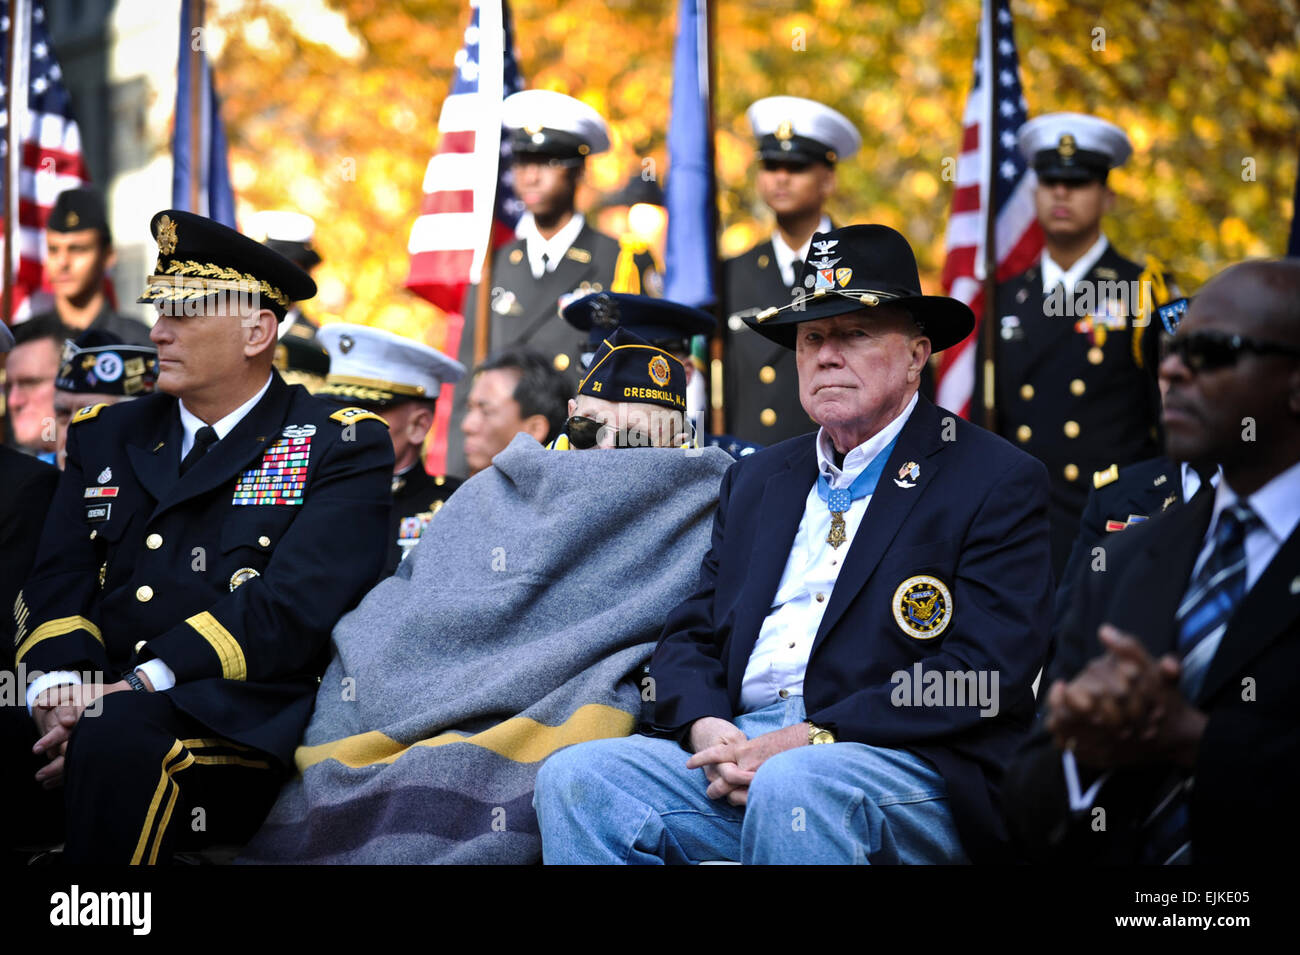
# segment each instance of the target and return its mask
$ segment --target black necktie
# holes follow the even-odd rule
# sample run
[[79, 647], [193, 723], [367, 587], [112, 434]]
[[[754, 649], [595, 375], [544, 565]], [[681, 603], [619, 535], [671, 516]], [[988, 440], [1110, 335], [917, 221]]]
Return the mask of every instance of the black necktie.
[[210, 426], [205, 425], [196, 432], [194, 444], [192, 448], [182, 461], [180, 465], [180, 474], [183, 475], [204, 456], [210, 447], [218, 441], [218, 437], [214, 429]]

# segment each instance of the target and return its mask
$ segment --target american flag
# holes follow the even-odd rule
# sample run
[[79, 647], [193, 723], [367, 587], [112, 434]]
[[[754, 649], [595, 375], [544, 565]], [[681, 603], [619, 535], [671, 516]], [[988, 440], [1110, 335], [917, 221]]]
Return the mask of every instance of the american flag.
[[[442, 106], [439, 121], [440, 143], [426, 170], [420, 214], [412, 227], [408, 244], [412, 264], [405, 286], [448, 313], [460, 314], [466, 285], [479, 279], [491, 235], [496, 245], [510, 240], [524, 208], [511, 189], [508, 138], [502, 135], [499, 106], [505, 97], [522, 89], [522, 80], [516, 63], [510, 14], [505, 0], [471, 0], [471, 21], [464, 34], [464, 45], [456, 54], [452, 87]], [[450, 330], [444, 350], [455, 355], [459, 344], [459, 328], [453, 342]]]
[[[12, 195], [5, 195], [0, 181], [0, 218], [18, 222], [13, 247], [2, 252], [10, 258], [13, 277], [12, 322], [20, 322], [54, 305], [51, 293], [41, 289], [44, 280], [45, 222], [58, 195], [65, 190], [91, 184], [81, 151], [81, 141], [68, 92], [61, 83], [62, 74], [48, 35], [42, 0], [0, 0], [0, 134], [0, 156], [9, 168], [9, 178], [19, 185]], [[19, 147], [9, 154], [10, 92], [22, 122], [17, 129]], [[12, 29], [17, 45], [16, 70], [8, 63], [9, 38]]]
[[[1036, 219], [1034, 201], [1035, 175], [1017, 149], [1017, 132], [1027, 118], [1027, 103], [1023, 95], [1009, 0], [985, 0], [978, 37], [973, 86], [964, 113], [962, 147], [956, 166], [955, 189], [946, 237], [946, 258], [941, 280], [946, 293], [970, 305], [976, 317], [975, 331], [964, 342], [941, 353], [937, 384], [937, 403], [970, 418], [977, 373], [974, 357], [986, 311], [984, 297], [986, 217], [990, 208], [995, 216], [996, 279], [1003, 282], [1031, 266], [1043, 248], [1043, 235]], [[995, 29], [987, 32], [988, 3], [994, 3]], [[995, 163], [990, 183], [990, 150]]]

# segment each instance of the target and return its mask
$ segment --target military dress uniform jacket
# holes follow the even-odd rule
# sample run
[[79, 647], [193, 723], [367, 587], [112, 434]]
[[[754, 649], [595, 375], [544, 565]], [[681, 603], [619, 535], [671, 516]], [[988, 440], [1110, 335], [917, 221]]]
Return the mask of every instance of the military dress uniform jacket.
[[463, 482], [459, 479], [441, 476], [436, 478], [428, 474], [421, 463], [417, 462], [407, 472], [392, 477], [392, 506], [389, 521], [389, 549], [383, 577], [391, 575], [401, 561], [418, 542], [425, 528], [441, 508], [447, 499]]
[[[1300, 850], [1300, 772], [1300, 532], [1298, 528], [1282, 545], [1235, 610], [1192, 704], [1210, 718], [1197, 754], [1190, 808], [1192, 863], [1270, 863]], [[1100, 650], [1095, 637], [1100, 624], [1108, 622], [1139, 640], [1153, 658], [1177, 653], [1178, 627], [1176, 613], [1185, 596], [1213, 512], [1214, 494], [1196, 495], [1191, 502], [1119, 533], [1107, 550], [1107, 572], [1084, 575], [1065, 622], [1063, 649], [1090, 646], [1096, 649], [1059, 661], [1062, 678], [1074, 677]], [[1013, 833], [1031, 861], [1132, 863], [1142, 843], [1140, 825], [1168, 784], [1170, 772], [1166, 766], [1118, 769], [1101, 788], [1093, 805], [1106, 809], [1106, 829], [1095, 829], [1091, 812], [1070, 814], [1061, 756], [1047, 731], [1038, 729], [1009, 769], [1005, 790], [1006, 810]], [[1080, 786], [1085, 789], [1091, 780], [1081, 771]]]
[[[1092, 308], [1081, 314], [1048, 314], [1055, 300], [1043, 296], [1041, 269], [1037, 264], [998, 288], [995, 382], [999, 433], [1044, 462], [1052, 482], [1051, 511], [1053, 566], [1059, 578], [1064, 569], [1094, 473], [1116, 462], [1122, 466], [1161, 454], [1160, 399], [1156, 378], [1159, 351], [1158, 328], [1133, 322], [1140, 301], [1132, 294], [1143, 269], [1108, 247], [1076, 287], [1074, 304], [1061, 295], [1061, 312], [1080, 312], [1073, 305], [1085, 305], [1084, 288], [1092, 288]], [[1116, 292], [1100, 303], [1102, 283], [1125, 283], [1124, 299]], [[977, 358], [977, 368], [984, 368], [982, 347]], [[983, 394], [981, 382], [974, 394]]]
[[58, 482], [59, 472], [55, 467], [5, 445], [0, 445], [0, 487], [5, 491], [0, 501], [0, 638], [3, 642], [3, 649], [0, 653], [0, 667], [8, 668], [13, 662], [14, 621], [10, 610], [13, 606], [19, 590], [31, 570], [43, 521]]
[[[899, 435], [829, 598], [808, 661], [803, 684], [807, 720], [834, 733], [836, 740], [907, 749], [931, 761], [942, 774], [965, 850], [975, 862], [999, 857], [1005, 838], [997, 796], [1002, 768], [1021, 744], [1034, 714], [1032, 682], [1045, 657], [1050, 630], [1051, 588], [1046, 530], [1047, 480], [1041, 464], [986, 431], [960, 420], [921, 397]], [[670, 614], [650, 665], [655, 684], [654, 730], [681, 740], [692, 722], [707, 715], [731, 720], [739, 711], [743, 675], [780, 582], [818, 470], [812, 434], [742, 457], [724, 475], [709, 550], [703, 561], [697, 591]], [[899, 706], [895, 673], [915, 674], [914, 666], [937, 676], [946, 671], [998, 674], [998, 713], [981, 717], [978, 706]], [[929, 632], [907, 633], [900, 597], [922, 578], [937, 578], [948, 594], [931, 612]], [[955, 420], [955, 440], [943, 441], [944, 421]]]
[[767, 446], [816, 429], [817, 425], [810, 419], [800, 403], [795, 353], [753, 331], [743, 320], [769, 307], [788, 305], [792, 300], [792, 291], [783, 280], [770, 239], [723, 263], [723, 280], [726, 297], [724, 388], [727, 432], [747, 442]]
[[[77, 412], [68, 430], [67, 463], [44, 529], [35, 565], [18, 601], [17, 655], [28, 671], [102, 671], [106, 683], [148, 658], [159, 657], [175, 672], [176, 686], [167, 691], [176, 706], [221, 736], [274, 755], [290, 766], [324, 667], [333, 625], [377, 580], [384, 564], [394, 450], [378, 416], [319, 400], [276, 375], [257, 406], [182, 476], [178, 474], [182, 433], [176, 398], [160, 393], [110, 407], [101, 405]], [[279, 468], [302, 468], [301, 472], [279, 475], [280, 489], [268, 490]]]

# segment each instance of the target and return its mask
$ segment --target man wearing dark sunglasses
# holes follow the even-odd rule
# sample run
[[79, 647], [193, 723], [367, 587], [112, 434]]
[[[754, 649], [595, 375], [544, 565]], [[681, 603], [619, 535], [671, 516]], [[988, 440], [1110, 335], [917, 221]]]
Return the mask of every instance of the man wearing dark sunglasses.
[[[1007, 775], [1008, 820], [1029, 857], [1041, 859], [1160, 863], [1237, 863], [1291, 857], [1300, 846], [1295, 766], [1300, 759], [1300, 368], [1300, 261], [1246, 262], [1218, 275], [1195, 297], [1160, 366], [1167, 451], [1173, 460], [1223, 467], [1216, 491], [1128, 530], [1106, 548], [1106, 573], [1084, 574], [1062, 632], [1070, 645], [1090, 645], [1103, 653], [1046, 689], [1045, 724]], [[1105, 810], [1104, 831], [1090, 824]]]
[[1021, 274], [999, 285], [993, 320], [997, 323], [995, 353], [976, 359], [981, 373], [991, 358], [998, 433], [1044, 462], [1052, 480], [1051, 512], [1053, 568], [1060, 581], [1094, 475], [1116, 462], [1121, 467], [1159, 455], [1158, 342], [1150, 308], [1178, 295], [1158, 265], [1149, 259], [1146, 268], [1120, 255], [1102, 231], [1102, 216], [1114, 209], [1115, 196], [1107, 183], [1109, 170], [1123, 165], [1133, 150], [1126, 133], [1098, 116], [1053, 112], [1023, 124], [1018, 139], [1019, 152], [1035, 171], [1034, 212], [1044, 237], [1044, 248]]
[[593, 357], [591, 366], [579, 385], [576, 396], [569, 401], [569, 415], [562, 433], [549, 447], [559, 450], [582, 450], [647, 447], [692, 447], [693, 437], [686, 415], [686, 373], [681, 361], [623, 328], [617, 328], [601, 345]]

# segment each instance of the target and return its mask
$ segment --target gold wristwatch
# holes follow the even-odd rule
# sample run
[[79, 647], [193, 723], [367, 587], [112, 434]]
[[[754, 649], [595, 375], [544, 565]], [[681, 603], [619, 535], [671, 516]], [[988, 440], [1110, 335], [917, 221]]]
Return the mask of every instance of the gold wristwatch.
[[828, 730], [817, 726], [809, 721], [808, 743], [813, 745], [834, 743], [836, 741], [832, 733]]

